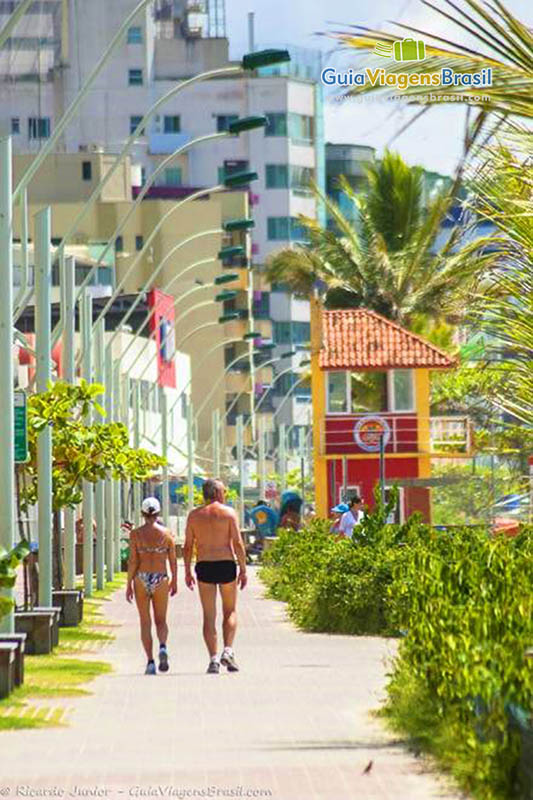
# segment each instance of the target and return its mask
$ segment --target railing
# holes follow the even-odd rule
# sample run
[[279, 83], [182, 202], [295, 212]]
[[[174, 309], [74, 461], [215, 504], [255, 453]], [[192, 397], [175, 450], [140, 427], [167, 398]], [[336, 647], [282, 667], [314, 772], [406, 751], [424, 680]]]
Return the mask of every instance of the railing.
[[328, 415], [322, 422], [320, 430], [320, 442], [319, 451], [321, 455], [333, 455], [375, 453], [379, 451], [380, 438], [383, 434], [385, 454], [439, 455], [446, 456], [456, 455], [458, 457], [470, 455], [472, 450], [471, 422], [467, 417], [446, 416], [436, 417], [419, 417], [413, 412], [393, 413], [389, 412], [369, 413], [364, 414]]

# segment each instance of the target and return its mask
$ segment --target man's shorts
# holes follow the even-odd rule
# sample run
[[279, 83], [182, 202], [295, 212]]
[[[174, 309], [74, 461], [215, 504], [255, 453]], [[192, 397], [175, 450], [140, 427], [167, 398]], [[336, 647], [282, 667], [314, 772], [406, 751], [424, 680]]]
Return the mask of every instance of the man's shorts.
[[236, 580], [237, 574], [237, 564], [232, 560], [220, 560], [218, 561], [200, 561], [196, 563], [195, 570], [198, 581], [205, 583], [216, 584], [223, 584], [230, 583]]

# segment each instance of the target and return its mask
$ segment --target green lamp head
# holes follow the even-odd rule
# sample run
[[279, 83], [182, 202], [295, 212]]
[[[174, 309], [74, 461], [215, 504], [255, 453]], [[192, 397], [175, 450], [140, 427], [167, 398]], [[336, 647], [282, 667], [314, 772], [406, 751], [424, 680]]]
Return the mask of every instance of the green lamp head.
[[236, 256], [241, 256], [245, 254], [245, 248], [241, 245], [236, 245], [232, 246], [228, 246], [223, 248], [219, 251], [217, 256], [219, 260], [224, 260]]
[[240, 274], [236, 273], [229, 273], [216, 276], [214, 280], [214, 284], [218, 286], [238, 280]]
[[228, 232], [244, 230], [247, 230], [255, 227], [255, 221], [250, 218], [242, 218], [238, 219], [229, 220], [222, 225], [223, 229]]
[[222, 182], [227, 188], [233, 188], [246, 185], [253, 181], [258, 179], [258, 174], [253, 171], [243, 171], [229, 174], [224, 176]]
[[287, 50], [277, 49], [266, 49], [260, 51], [249, 53], [244, 56], [241, 63], [244, 70], [253, 70], [262, 67], [291, 61], [289, 52]]

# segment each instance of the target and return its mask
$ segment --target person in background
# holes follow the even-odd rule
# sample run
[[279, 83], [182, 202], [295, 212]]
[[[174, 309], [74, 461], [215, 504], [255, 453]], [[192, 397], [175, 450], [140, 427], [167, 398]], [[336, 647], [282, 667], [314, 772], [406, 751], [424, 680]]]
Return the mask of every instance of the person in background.
[[[159, 644], [159, 672], [167, 672], [169, 668], [167, 647], [168, 629], [166, 621], [169, 595], [174, 596], [177, 592], [177, 566], [175, 542], [169, 530], [159, 524], [158, 519], [161, 509], [159, 502], [154, 496], [142, 500], [141, 511], [144, 522], [141, 526], [131, 531], [126, 595], [127, 601], [131, 603], [134, 596], [138, 608], [141, 630], [141, 640], [147, 656], [147, 666], [144, 674], [156, 675], [156, 667], [153, 656], [152, 624], [151, 613], [152, 608]], [[167, 573], [167, 560], [170, 566], [171, 576], [170, 582]]]
[[349, 500], [349, 509], [342, 514], [338, 528], [338, 532], [342, 534], [347, 538], [352, 538], [354, 527], [360, 523], [364, 516], [363, 505], [361, 497], [356, 494]]
[[300, 512], [302, 503], [301, 501], [289, 500], [285, 505], [280, 523], [280, 527], [286, 529], [291, 529], [295, 531], [299, 530], [301, 526], [301, 516]]
[[340, 525], [341, 519], [343, 514], [349, 511], [350, 507], [347, 503], [339, 503], [338, 505], [331, 509], [332, 516], [332, 524], [330, 528], [330, 533], [335, 534], [340, 534]]

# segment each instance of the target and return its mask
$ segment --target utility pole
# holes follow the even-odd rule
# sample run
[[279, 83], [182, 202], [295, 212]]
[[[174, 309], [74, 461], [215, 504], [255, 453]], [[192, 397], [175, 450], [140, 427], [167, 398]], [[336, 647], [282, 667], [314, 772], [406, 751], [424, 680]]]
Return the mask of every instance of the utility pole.
[[[95, 514], [97, 530], [96, 533], [96, 587], [100, 590], [104, 588], [105, 580], [105, 509], [104, 505], [105, 499], [105, 484], [103, 480], [99, 480], [95, 486]], [[103, 317], [95, 327], [95, 338], [94, 342], [95, 352], [95, 378], [97, 383], [104, 384], [104, 332], [105, 323]]]
[[[2, 514], [0, 520], [0, 545], [9, 552], [14, 546], [15, 515], [14, 492], [14, 392], [12, 315], [13, 309], [12, 204], [12, 158], [11, 137], [0, 138], [0, 249], [3, 261], [0, 271], [0, 360], [2, 379], [0, 383], [0, 407], [2, 411], [2, 423], [0, 427], [0, 495], [2, 499]], [[11, 610], [0, 621], [0, 631], [10, 633], [14, 631], [14, 616]], [[0, 596], [13, 600], [13, 589], [1, 589]]]
[[213, 409], [212, 418], [213, 451], [213, 476], [219, 479], [220, 475], [220, 419], [219, 408]]
[[[113, 525], [114, 557], [115, 571], [120, 572], [121, 568], [120, 541], [121, 510], [120, 481], [114, 478], [112, 482], [113, 490]], [[120, 377], [120, 359], [116, 359], [113, 364], [113, 422], [121, 422], [121, 409], [120, 396], [121, 392]]]
[[298, 431], [299, 437], [300, 464], [301, 472], [301, 488], [302, 506], [302, 510], [305, 503], [305, 467], [306, 445], [306, 437], [305, 430], [303, 426], [301, 426]]
[[280, 423], [278, 430], [279, 432], [279, 462], [280, 484], [280, 493], [282, 494], [286, 488], [286, 428], [285, 423]]
[[[51, 379], [51, 259], [50, 249], [51, 227], [51, 215], [50, 206], [35, 214], [35, 274], [36, 388], [38, 393], [47, 392]], [[48, 425], [38, 435], [37, 448], [38, 541], [39, 545], [39, 604], [43, 607], [50, 607], [52, 603], [52, 428]]]
[[[133, 392], [134, 438], [134, 448], [139, 450], [140, 446], [140, 381], [135, 379], [133, 386]], [[133, 509], [134, 523], [137, 527], [140, 523], [141, 493], [141, 487], [139, 481], [132, 481], [133, 503]]]
[[168, 421], [167, 416], [168, 412], [167, 405], [167, 397], [165, 391], [165, 387], [159, 387], [160, 395], [161, 428], [162, 444], [162, 457], [166, 460], [162, 470], [162, 513], [165, 526], [169, 528], [169, 488], [168, 457]]
[[266, 485], [267, 481], [266, 468], [266, 459], [265, 424], [265, 420], [264, 415], [259, 415], [258, 426], [258, 465], [259, 491], [260, 499], [266, 499]]
[[187, 462], [188, 492], [187, 505], [189, 513], [193, 509], [194, 505], [194, 445], [193, 430], [194, 420], [192, 402], [190, 395], [187, 398]]
[[[65, 324], [63, 338], [63, 379], [72, 386], [76, 384], [75, 365], [75, 313], [76, 309], [75, 298], [75, 257], [66, 257], [65, 261], [64, 284], [64, 316]], [[67, 507], [64, 511], [64, 537], [65, 559], [65, 587], [69, 590], [74, 590], [76, 581], [75, 534], [75, 521], [76, 513], [75, 509]]]
[[[85, 480], [83, 484], [83, 527], [84, 531], [83, 542], [83, 568], [85, 597], [91, 597], [93, 590], [93, 518], [94, 514], [93, 501], [93, 484]], [[85, 288], [80, 301], [82, 311], [81, 318], [83, 353], [82, 371], [84, 379], [90, 383], [92, 379], [92, 354], [91, 341], [92, 319], [92, 297]], [[89, 426], [92, 422], [92, 416], [90, 410], [85, 418], [85, 424]]]
[[244, 517], [244, 442], [243, 419], [242, 415], [238, 415], [236, 422], [237, 450], [238, 469], [239, 491], [239, 517], [241, 530], [244, 526], [245, 518]]
[[379, 473], [380, 491], [381, 501], [384, 506], [385, 502], [385, 448], [384, 433], [381, 433], [379, 440]]
[[[115, 566], [114, 543], [114, 498], [113, 479], [108, 476], [105, 480], [104, 496], [105, 494], [105, 525], [106, 523], [105, 546], [106, 578], [108, 582], [114, 579]], [[106, 349], [104, 353], [105, 393], [105, 399], [106, 421], [113, 422], [113, 369], [112, 354]]]

